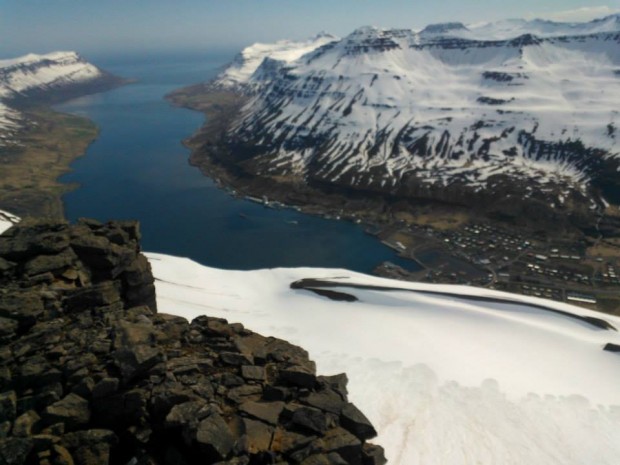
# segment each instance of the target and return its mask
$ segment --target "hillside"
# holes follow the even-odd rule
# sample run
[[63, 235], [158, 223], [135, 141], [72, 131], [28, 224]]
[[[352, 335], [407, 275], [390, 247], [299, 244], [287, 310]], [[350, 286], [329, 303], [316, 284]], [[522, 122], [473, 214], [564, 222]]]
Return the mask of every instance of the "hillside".
[[83, 153], [88, 145], [96, 138], [98, 131], [94, 123], [82, 117], [57, 113], [49, 109], [49, 105], [80, 96], [107, 90], [129, 82], [96, 67], [74, 52], [57, 52], [44, 55], [31, 54], [13, 59], [0, 60], [0, 161], [4, 175], [0, 179], [0, 207], [16, 212], [21, 215], [63, 217], [60, 195], [68, 189], [57, 182], [57, 178], [67, 171], [69, 163]]
[[[516, 216], [528, 211], [537, 219], [575, 215], [579, 224], [591, 224], [609, 203], [618, 203], [619, 150], [616, 141], [617, 109], [620, 99], [618, 85], [620, 27], [616, 16], [588, 23], [565, 24], [540, 21], [508, 21], [471, 27], [455, 24], [432, 25], [419, 32], [362, 27], [344, 38], [315, 42], [312, 52], [307, 42], [297, 46], [298, 53], [290, 53], [295, 44], [288, 42], [286, 48], [257, 44], [244, 50], [214, 82], [172, 95], [175, 102], [209, 112], [226, 123], [212, 122], [191, 144], [197, 151], [194, 162], [208, 171], [210, 162], [238, 175], [266, 179], [291, 186], [299, 185], [408, 199], [425, 199], [469, 206]], [[226, 90], [238, 96], [227, 112], [204, 104], [211, 97], [219, 101]]]

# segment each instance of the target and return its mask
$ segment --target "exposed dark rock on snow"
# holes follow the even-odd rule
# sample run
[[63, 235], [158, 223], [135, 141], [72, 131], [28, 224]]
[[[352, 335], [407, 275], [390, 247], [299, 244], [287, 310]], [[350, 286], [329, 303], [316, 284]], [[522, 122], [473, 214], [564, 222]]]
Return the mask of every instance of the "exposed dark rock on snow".
[[382, 449], [364, 442], [376, 434], [366, 417], [347, 400], [346, 376], [318, 377], [306, 351], [281, 340], [260, 336], [238, 324], [204, 316], [189, 323], [182, 318], [157, 313], [150, 263], [140, 252], [138, 223], [132, 222], [99, 223], [85, 220], [73, 226], [58, 222], [21, 224], [10, 229], [0, 239], [0, 463], [52, 465], [159, 464], [189, 465], [214, 463], [243, 464], [297, 463], [308, 464], [384, 464]]

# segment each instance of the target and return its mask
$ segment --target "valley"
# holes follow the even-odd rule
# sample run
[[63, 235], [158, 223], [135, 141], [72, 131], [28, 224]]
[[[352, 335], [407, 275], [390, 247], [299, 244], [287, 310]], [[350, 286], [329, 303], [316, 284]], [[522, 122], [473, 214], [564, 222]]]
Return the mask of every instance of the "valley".
[[609, 206], [601, 216], [590, 219], [595, 224], [573, 222], [574, 218], [555, 213], [552, 217], [540, 218], [535, 215], [510, 215], [503, 211], [490, 213], [486, 209], [421, 198], [401, 198], [374, 192], [363, 192], [316, 183], [304, 183], [285, 177], [258, 177], [249, 175], [230, 162], [230, 150], [220, 138], [245, 99], [234, 93], [204, 92], [202, 85], [171, 94], [170, 98], [175, 104], [203, 111], [207, 120], [201, 131], [184, 142], [192, 151], [190, 162], [237, 198], [253, 198], [266, 206], [289, 205], [304, 213], [354, 222], [361, 225], [367, 232], [396, 251], [400, 257], [415, 261], [422, 270], [411, 272], [389, 262], [384, 262], [374, 270], [376, 274], [386, 277], [419, 282], [473, 285], [565, 302], [613, 314], [620, 314], [620, 283], [615, 270], [620, 270], [620, 216], [616, 207]]
[[620, 454], [620, 192], [620, 7], [569, 2], [359, 2], [152, 2], [64, 2], [7, 2], [0, 74], [0, 465], [517, 465], [617, 465]]

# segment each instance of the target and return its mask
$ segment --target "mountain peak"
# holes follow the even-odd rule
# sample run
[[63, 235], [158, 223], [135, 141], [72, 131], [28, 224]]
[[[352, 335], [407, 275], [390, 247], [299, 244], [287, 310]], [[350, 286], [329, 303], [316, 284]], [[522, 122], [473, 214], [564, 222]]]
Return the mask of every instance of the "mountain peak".
[[312, 38], [311, 40], [316, 41], [314, 40], [329, 39], [336, 40], [339, 38], [338, 37], [328, 32], [323, 30], [324, 31], [321, 31]]
[[[339, 38], [323, 31], [313, 37], [304, 41], [300, 41], [282, 40], [272, 44], [256, 43], [243, 49], [235, 58], [231, 64], [219, 75], [214, 83], [215, 87], [234, 88], [247, 84], [254, 74], [266, 60], [272, 60], [268, 62], [266, 68], [273, 68], [273, 59], [282, 62], [290, 62], [296, 60], [305, 55], [314, 51], [322, 46], [338, 40]], [[265, 69], [263, 69], [260, 75], [264, 74]]]
[[365, 25], [358, 28], [351, 32], [348, 37], [358, 37], [375, 36], [383, 32], [383, 29], [373, 26], [369, 25]]
[[0, 60], [0, 67], [5, 67], [28, 64], [46, 61], [59, 62], [83, 62], [84, 60], [76, 51], [55, 51], [50, 53], [42, 54], [31, 53], [15, 58]]

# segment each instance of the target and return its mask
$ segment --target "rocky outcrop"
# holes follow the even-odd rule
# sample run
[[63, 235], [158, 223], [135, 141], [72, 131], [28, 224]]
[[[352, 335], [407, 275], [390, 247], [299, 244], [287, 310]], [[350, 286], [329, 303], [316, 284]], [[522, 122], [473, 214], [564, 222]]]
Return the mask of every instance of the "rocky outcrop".
[[231, 464], [385, 464], [382, 449], [365, 442], [377, 433], [366, 417], [347, 400], [346, 375], [319, 377], [305, 350], [278, 339], [264, 337], [235, 324], [203, 315], [190, 323], [182, 318], [157, 313], [153, 279], [148, 262], [140, 252], [138, 223], [132, 222], [101, 223], [83, 220], [73, 227], [63, 223], [33, 223], [14, 226], [0, 238], [0, 464], [56, 465], [157, 464], [185, 465], [214, 463]]

